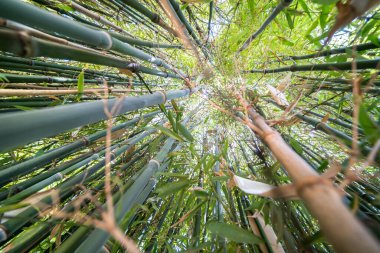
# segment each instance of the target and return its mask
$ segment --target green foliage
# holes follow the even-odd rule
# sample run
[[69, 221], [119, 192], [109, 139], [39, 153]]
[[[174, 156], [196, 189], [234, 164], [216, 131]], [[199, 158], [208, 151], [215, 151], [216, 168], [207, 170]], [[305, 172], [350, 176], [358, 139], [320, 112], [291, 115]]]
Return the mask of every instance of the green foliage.
[[362, 129], [364, 130], [365, 136], [368, 141], [371, 145], [374, 145], [376, 141], [380, 139], [380, 127], [369, 115], [367, 111], [367, 109], [362, 103], [360, 107], [359, 118], [359, 122]]
[[340, 0], [312, 0], [312, 2], [323, 5], [330, 5], [334, 4]]
[[173, 131], [169, 129], [162, 126], [158, 126], [160, 125], [154, 127], [159, 130], [164, 134], [174, 139], [182, 142], [183, 140], [184, 142], [184, 139], [176, 133]]
[[187, 188], [191, 185], [192, 181], [190, 180], [179, 180], [181, 181], [171, 182], [170, 182], [156, 189], [156, 191], [160, 197], [164, 197], [168, 195], [170, 195], [179, 191], [183, 189]]
[[211, 221], [206, 224], [206, 229], [210, 232], [219, 236], [235, 242], [242, 243], [253, 244], [257, 244], [261, 242], [261, 239], [252, 234], [250, 231], [241, 228], [235, 225], [231, 224], [223, 223], [215, 221]]
[[192, 141], [194, 141], [194, 138], [189, 131], [182, 123], [178, 122], [177, 125], [178, 130], [182, 135], [183, 136], [188, 140], [191, 142]]
[[78, 76], [77, 79], [78, 77], [77, 86], [78, 93], [77, 100], [79, 101], [81, 97], [82, 99], [84, 88], [84, 71], [82, 70]]

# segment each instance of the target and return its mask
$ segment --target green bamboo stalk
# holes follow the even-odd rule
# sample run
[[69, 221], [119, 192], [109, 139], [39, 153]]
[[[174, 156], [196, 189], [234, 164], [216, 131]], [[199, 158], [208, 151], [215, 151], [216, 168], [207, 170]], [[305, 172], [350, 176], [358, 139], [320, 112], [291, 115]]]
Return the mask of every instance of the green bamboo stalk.
[[162, 214], [161, 212], [159, 217], [160, 217], [154, 232], [148, 243], [147, 247], [146, 247], [144, 252], [148, 253], [152, 252], [152, 251], [154, 247], [157, 242], [157, 237], [158, 237], [166, 218], [172, 205], [174, 198], [174, 194], [170, 199], [169, 203], [167, 204], [165, 209], [164, 210]]
[[[331, 135], [336, 137], [343, 141], [348, 147], [352, 147], [353, 140], [351, 137], [344, 133], [336, 129], [329, 126], [323, 122], [320, 121], [300, 113], [295, 113], [296, 117], [302, 120], [306, 123], [312, 126], [316, 129], [321, 131], [327, 134], [327, 135]], [[363, 146], [362, 143], [358, 143], [360, 150], [363, 155], [367, 155], [371, 152], [371, 148], [367, 146]], [[284, 109], [284, 108], [273, 101], [272, 103], [278, 107], [282, 109]], [[378, 163], [380, 160], [380, 154], [378, 154], [375, 159]]]
[[[17, 177], [27, 174], [45, 165], [50, 163], [56, 159], [61, 159], [67, 156], [76, 152], [84, 147], [88, 146], [92, 144], [101, 138], [106, 136], [107, 130], [103, 130], [82, 138], [72, 143], [67, 144], [46, 153], [9, 167], [0, 171], [0, 187], [7, 183], [13, 180]], [[141, 116], [135, 118], [122, 124], [117, 125], [112, 127], [111, 132], [114, 132], [124, 128], [128, 128], [135, 125], [142, 120], [153, 117], [159, 113], [158, 111]]]
[[[297, 77], [302, 79], [305, 80], [311, 80], [320, 81], [323, 85], [323, 83], [338, 84], [352, 84], [352, 81], [354, 81], [349, 79], [335, 78], [320, 78], [308, 77], [296, 75]], [[361, 85], [366, 86], [364, 85], [368, 85], [370, 82], [372, 83], [376, 86], [380, 86], [380, 81], [372, 80], [370, 79], [372, 78], [367, 78], [362, 81], [361, 80]]]
[[[110, 47], [105, 49], [108, 49], [136, 57], [143, 60], [148, 61], [158, 66], [161, 66], [167, 69], [171, 69], [173, 68], [161, 60], [155, 57], [153, 57], [133, 47], [128, 44], [116, 39], [111, 37], [108, 33], [105, 32], [111, 41]], [[64, 20], [61, 16], [53, 15], [42, 10], [34, 7], [33, 11], [36, 12], [37, 17], [42, 20], [40, 22], [44, 21], [48, 22], [56, 18], [58, 23]], [[62, 39], [59, 39], [49, 35], [45, 35], [39, 36], [42, 32], [32, 30], [30, 35], [41, 37], [39, 38], [51, 40], [55, 42], [61, 43]], [[67, 23], [64, 23], [54, 30], [49, 30], [49, 26], [47, 27], [45, 26], [41, 27], [49, 32], [54, 31], [54, 33], [61, 33], [65, 36], [70, 38], [70, 34], [67, 34], [66, 30], [61, 31], [60, 27], [67, 25]], [[82, 12], [89, 14], [87, 10], [80, 6], [75, 3], [71, 3], [72, 6]], [[80, 30], [82, 25], [71, 22], [69, 29], [76, 30], [74, 29]], [[31, 29], [22, 25], [17, 27], [17, 23], [10, 21], [11, 25], [15, 23], [17, 28], [20, 29], [25, 30], [29, 32]], [[90, 42], [84, 35], [80, 40], [86, 43]], [[63, 44], [67, 44], [69, 46], [73, 46], [72, 43], [64, 41]], [[113, 24], [108, 21], [101, 19], [103, 21], [112, 26]], [[32, 23], [39, 27], [40, 27], [41, 23]], [[117, 27], [119, 31], [123, 29]], [[59, 0], [65, 2], [67, 0]], [[10, 9], [9, 11], [11, 12], [14, 10]], [[4, 11], [8, 11], [5, 8]], [[29, 8], [28, 11], [32, 11]], [[25, 23], [29, 24], [28, 22]], [[14, 27], [15, 25], [11, 26]], [[4, 22], [7, 23], [7, 21]]]
[[[165, 160], [167, 155], [170, 151], [175, 143], [175, 139], [168, 139], [158, 153], [146, 166], [143, 171], [133, 184], [117, 203], [115, 206], [115, 219], [117, 223], [120, 223], [125, 214], [132, 208], [133, 204], [137, 201], [137, 197], [143, 192], [145, 187], [150, 181], [152, 176], [157, 172], [161, 171], [162, 166], [159, 165]], [[109, 233], [100, 229], [95, 229], [79, 247], [74, 252], [96, 252], [103, 246], [110, 236]]]
[[[80, 226], [72, 235], [57, 248], [55, 249], [57, 253], [73, 252], [83, 241], [91, 232], [92, 228], [88, 226]], [[141, 172], [139, 172], [135, 175], [124, 184], [121, 190], [117, 191], [113, 196], [113, 201], [114, 203], [119, 201], [121, 197], [126, 191], [134, 182], [138, 176]], [[103, 207], [105, 208], [106, 206], [104, 203]], [[96, 216], [96, 213], [92, 214]]]
[[[7, 253], [17, 253], [26, 252], [30, 251], [33, 247], [35, 245], [45, 238], [51, 231], [60, 221], [54, 218], [49, 219], [36, 225], [30, 227], [26, 230], [22, 232], [18, 238], [13, 241], [9, 246], [5, 248]], [[72, 205], [75, 199], [63, 207], [63, 212], [71, 212], [76, 209]], [[100, 190], [103, 186], [105, 182], [99, 182], [92, 190], [96, 192]]]
[[[32, 247], [49, 234], [56, 224], [60, 222], [60, 220], [53, 217], [48, 220], [42, 223], [38, 224], [38, 226], [29, 228], [27, 231], [19, 236], [20, 239], [16, 239], [16, 241], [12, 242], [12, 248], [7, 252], [11, 253], [26, 252]], [[58, 251], [63, 249], [63, 252], [69, 252], [67, 248], [65, 250], [63, 245], [69, 244], [68, 241], [72, 241], [76, 236], [77, 232], [81, 234], [80, 238], [84, 238], [86, 234], [82, 232], [89, 232], [91, 231], [87, 227], [79, 227], [75, 232], [73, 236], [71, 236], [59, 247]], [[120, 192], [123, 192], [131, 185], [129, 181], [133, 180], [129, 180], [122, 188], [113, 195], [113, 200], [118, 201], [121, 195]], [[77, 210], [71, 203], [67, 203], [63, 209], [63, 212], [71, 212]], [[104, 187], [104, 181], [101, 181], [98, 185], [94, 187], [95, 193], [100, 190]], [[132, 157], [142, 149], [140, 148], [132, 153], [129, 157]], [[134, 161], [128, 163], [132, 163], [137, 161], [134, 157]], [[141, 147], [145, 147], [148, 145], [144, 145]], [[75, 203], [75, 199], [71, 201]], [[33, 233], [29, 233], [29, 231], [33, 231]], [[141, 158], [139, 156], [135, 158]]]
[[156, 70], [141, 66], [135, 63], [131, 63], [116, 57], [95, 52], [94, 50], [85, 50], [47, 41], [32, 37], [24, 33], [5, 31], [0, 30], [0, 50], [10, 52], [23, 57], [33, 57], [44, 56], [53, 58], [66, 59], [85, 62], [95, 64], [103, 65], [125, 69], [129, 69], [133, 72], [140, 72], [165, 77], [182, 78], [177, 75]]
[[113, 37], [123, 42], [130, 44], [130, 45], [147, 47], [152, 48], [160, 48], [175, 49], [179, 49], [183, 47], [180, 45], [174, 45], [157, 43], [149, 41], [137, 39], [135, 38], [120, 34], [115, 32], [109, 31], [108, 33]]
[[41, 173], [27, 180], [13, 184], [7, 190], [0, 192], [0, 200], [8, 199], [12, 196], [44, 180], [54, 175], [66, 170], [74, 170], [86, 165], [99, 158], [102, 153], [104, 149], [100, 149], [92, 150], [88, 152], [58, 166], [43, 173]]
[[159, 15], [151, 11], [144, 6], [136, 0], [121, 0], [123, 3], [129, 6], [137, 11], [141, 13], [145, 16], [149, 18], [152, 22], [160, 26], [170, 33], [174, 35], [176, 35], [176, 32], [161, 19]]
[[[32, 219], [41, 211], [45, 210], [53, 204], [56, 200], [51, 196], [47, 196], [41, 200], [34, 206], [27, 207], [26, 209], [19, 213], [14, 217], [4, 222], [0, 228], [0, 242], [5, 240], [18, 231], [24, 226]], [[90, 168], [66, 180], [59, 185], [56, 189], [59, 193], [59, 197], [61, 200], [66, 198], [72, 194], [75, 190], [74, 186], [81, 183], [82, 184], [89, 181], [94, 178], [104, 175], [102, 168], [104, 168], [105, 162], [105, 158], [104, 158]], [[127, 140], [120, 144], [117, 144], [115, 148], [112, 153], [112, 160], [115, 160], [132, 146], [156, 131], [155, 129], [151, 129], [140, 134]], [[39, 206], [38, 210], [35, 206]]]
[[196, 34], [184, 15], [179, 5], [176, 0], [169, 0], [170, 3], [178, 16], [178, 17], [186, 28], [189, 34], [194, 40], [198, 46], [202, 51], [207, 58], [211, 58], [210, 57], [208, 53], [205, 49], [202, 43], [196, 35]]
[[209, 16], [207, 30], [207, 41], [208, 41], [210, 36], [211, 30], [211, 23], [213, 15], [214, 3], [214, 1], [210, 1], [209, 6]]
[[4, 0], [0, 2], [0, 13], [1, 17], [15, 21], [36, 28], [43, 28], [44, 31], [48, 33], [54, 31], [59, 33], [69, 38], [72, 38], [78, 41], [87, 41], [90, 45], [105, 49], [110, 49], [112, 45], [111, 37], [106, 32], [97, 31], [65, 18], [48, 12], [30, 4], [25, 3], [18, 0]]
[[[0, 146], [0, 151], [8, 150], [27, 143], [37, 140], [41, 138], [55, 135], [79, 126], [96, 122], [108, 118], [104, 111], [105, 106], [103, 101], [94, 101], [75, 104], [58, 106], [51, 108], [21, 112], [11, 113], [4, 115], [0, 115], [0, 121], [8, 123], [0, 125], [0, 139], [2, 139]], [[185, 90], [177, 90], [169, 91], [164, 94], [163, 92], [156, 92], [152, 94], [132, 97], [128, 97], [121, 99], [112, 99], [108, 100], [108, 108], [110, 112], [116, 104], [121, 108], [113, 116], [115, 117], [124, 113], [155, 105], [162, 104], [173, 99], [188, 96], [191, 90]], [[22, 122], [28, 122], [28, 124], [22, 124]]]
[[[314, 58], [324, 57], [338, 54], [347, 53], [348, 50], [357, 51], [359, 52], [362, 51], [379, 48], [377, 47], [380, 47], [372, 42], [361, 44], [347, 47], [332, 49], [328, 50], [324, 50], [311, 54], [304, 55], [300, 56], [288, 56], [283, 58], [282, 61], [293, 60], [300, 60]], [[377, 38], [377, 41], [380, 42], [380, 38]]]
[[81, 23], [89, 25], [96, 28], [101, 29], [102, 27], [83, 18], [68, 11], [67, 11], [55, 6], [55, 4], [49, 1], [45, 0], [32, 0], [32, 1], [51, 9], [62, 15], [65, 15], [71, 17]]
[[264, 31], [267, 26], [271, 23], [282, 10], [286, 8], [291, 4], [293, 0], [281, 0], [281, 1], [276, 7], [271, 14], [264, 22], [260, 28], [253, 34], [249, 37], [239, 49], [237, 52], [237, 54], [246, 49], [255, 38]]
[[68, 65], [59, 64], [51, 62], [46, 62], [40, 61], [33, 59], [27, 59], [19, 57], [9, 56], [0, 55], [0, 61], [10, 62], [27, 65], [30, 66], [38, 66], [50, 68], [54, 68], [64, 70], [69, 70], [74, 72], [78, 74], [82, 71], [84, 71], [85, 75], [99, 76], [104, 77], [114, 78], [119, 80], [125, 79], [117, 75], [106, 72], [99, 71], [91, 69], [82, 68]]
[[[302, 65], [295, 65], [284, 67], [273, 69], [258, 69], [246, 70], [242, 73], [264, 73], [262, 74], [271, 73], [275, 73], [284, 72], [291, 71], [289, 72], [310, 71], [339, 71], [352, 70], [354, 62], [345, 62], [341, 63], [326, 63], [322, 64]], [[373, 69], [377, 69], [380, 61], [380, 58], [370, 60], [359, 60], [355, 62], [356, 66], [356, 69], [360, 70]]]
[[[154, 26], [148, 18], [135, 10], [121, 1], [122, 0], [111, 0], [111, 3], [116, 6], [120, 10], [124, 10], [122, 11], [126, 13], [126, 16], [131, 18], [135, 22], [131, 22], [133, 23], [146, 26], [147, 28], [156, 33], [161, 37], [167, 39], [159, 30], [158, 28]], [[102, 3], [108, 6], [110, 6], [110, 4], [106, 1], [102, 0]]]

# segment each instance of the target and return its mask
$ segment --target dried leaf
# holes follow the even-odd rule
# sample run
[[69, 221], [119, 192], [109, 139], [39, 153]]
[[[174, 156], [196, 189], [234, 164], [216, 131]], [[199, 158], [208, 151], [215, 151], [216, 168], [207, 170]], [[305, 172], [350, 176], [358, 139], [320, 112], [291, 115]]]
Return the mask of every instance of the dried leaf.
[[275, 101], [278, 104], [284, 106], [288, 106], [289, 104], [285, 96], [282, 92], [270, 85], [267, 85], [267, 87], [269, 90], [272, 97]]
[[122, 74], [128, 75], [129, 76], [133, 76], [133, 72], [128, 69], [124, 68], [119, 68], [119, 72]]
[[221, 171], [214, 171], [214, 175], [217, 176], [225, 176], [225, 174]]
[[281, 80], [277, 88], [280, 92], [283, 92], [291, 83], [291, 78], [292, 74], [291, 72], [287, 74], [284, 79]]
[[327, 113], [323, 118], [321, 121], [323, 123], [327, 123], [328, 120], [330, 116], [330, 113]]
[[235, 182], [237, 187], [238, 187], [245, 192], [249, 194], [260, 195], [262, 195], [276, 188], [277, 187], [273, 186], [263, 183], [246, 179], [235, 175], [233, 178]]

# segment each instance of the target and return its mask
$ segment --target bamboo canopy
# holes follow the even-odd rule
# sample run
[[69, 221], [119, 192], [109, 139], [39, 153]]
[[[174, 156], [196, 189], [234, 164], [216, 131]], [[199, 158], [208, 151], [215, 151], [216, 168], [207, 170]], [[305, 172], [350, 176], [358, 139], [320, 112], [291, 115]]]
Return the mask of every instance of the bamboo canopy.
[[284, 252], [333, 253], [380, 252], [380, 64], [379, 1], [308, 0], [248, 1], [104, 0], [1, 0], [0, 5], [0, 252], [250, 252], [255, 253]]

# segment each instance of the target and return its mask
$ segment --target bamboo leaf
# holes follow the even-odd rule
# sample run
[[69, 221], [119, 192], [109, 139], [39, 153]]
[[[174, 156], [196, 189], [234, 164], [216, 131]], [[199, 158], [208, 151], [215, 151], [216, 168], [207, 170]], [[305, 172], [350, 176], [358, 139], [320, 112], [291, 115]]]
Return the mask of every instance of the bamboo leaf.
[[376, 124], [376, 123], [369, 115], [367, 111], [367, 109], [362, 103], [359, 110], [359, 123], [365, 134], [366, 139], [373, 145], [374, 145], [376, 141], [380, 138], [380, 126]]
[[18, 105], [13, 106], [16, 108], [24, 111], [33, 110], [33, 108], [31, 107], [22, 106]]
[[207, 223], [206, 228], [208, 230], [212, 233], [224, 238], [228, 239], [228, 240], [237, 242], [239, 243], [258, 244], [262, 242], [262, 240], [254, 235], [249, 231], [232, 224], [223, 223], [215, 221], [210, 221], [212, 222]]
[[323, 5], [330, 5], [334, 4], [340, 0], [312, 0], [312, 2]]
[[176, 223], [171, 226], [172, 227], [174, 227], [186, 220], [195, 214], [197, 210], [201, 208], [206, 202], [207, 201], [203, 201], [201, 202], [188, 212], [181, 217]]
[[82, 97], [84, 89], [84, 71], [82, 70], [78, 76], [77, 87], [78, 90], [78, 94], [77, 98], [78, 100]]
[[298, 2], [301, 6], [304, 11], [309, 17], [311, 19], [312, 19], [309, 8], [308, 7], [304, 0], [298, 0]]
[[182, 142], [183, 140], [184, 142], [184, 139], [176, 133], [171, 130], [166, 128], [162, 126], [154, 126], [155, 128], [159, 130], [164, 134], [174, 139]]
[[293, 23], [292, 17], [289, 12], [285, 12], [285, 14], [288, 25], [292, 31], [293, 28], [294, 30], [294, 21]]
[[164, 185], [156, 189], [157, 194], [161, 197], [165, 197], [166, 196], [177, 192], [184, 188], [189, 187], [192, 182], [193, 181], [187, 180], [182, 180], [184, 181], [171, 182]]
[[194, 138], [185, 126], [179, 122], [177, 124], [178, 130], [185, 138], [191, 142], [194, 141]]
[[170, 123], [171, 124], [174, 131], [175, 132], [177, 132], [177, 125], [175, 121], [173, 112], [172, 111], [168, 111], [167, 116], [168, 119]]
[[368, 35], [368, 39], [374, 44], [379, 47], [380, 47], [380, 41], [377, 35], [373, 34], [369, 36]]
[[255, 1], [253, 0], [247, 0], [247, 2], [249, 9], [252, 15], [253, 14], [255, 13]]
[[298, 154], [302, 154], [303, 153], [303, 149], [302, 148], [299, 144], [295, 139], [291, 138], [289, 142], [292, 147]]
[[175, 173], [165, 172], [161, 172], [157, 174], [167, 177], [171, 177], [182, 178], [187, 179], [188, 177], [188, 175], [180, 173]]

